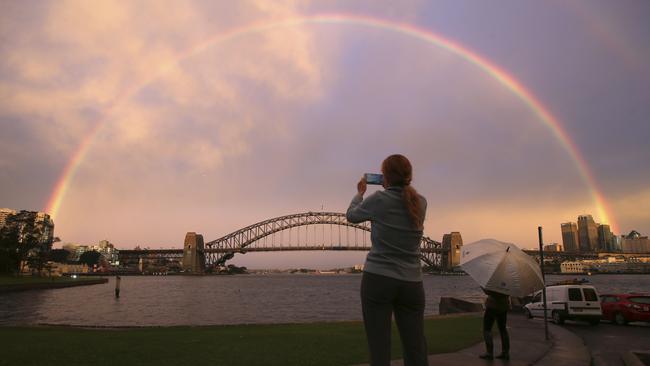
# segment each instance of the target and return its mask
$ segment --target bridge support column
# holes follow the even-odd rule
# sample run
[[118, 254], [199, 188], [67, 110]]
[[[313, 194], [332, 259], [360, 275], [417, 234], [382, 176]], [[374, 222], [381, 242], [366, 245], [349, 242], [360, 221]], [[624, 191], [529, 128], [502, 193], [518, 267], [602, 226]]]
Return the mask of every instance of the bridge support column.
[[202, 274], [205, 269], [205, 262], [204, 243], [202, 235], [194, 232], [188, 232], [185, 237], [184, 246], [182, 265], [182, 269], [187, 272], [190, 272], [194, 274]]
[[450, 270], [454, 267], [460, 265], [461, 249], [463, 243], [461, 235], [459, 232], [451, 232], [451, 233], [443, 235], [442, 245], [443, 249], [446, 249], [447, 251], [443, 256], [441, 266], [446, 270]]

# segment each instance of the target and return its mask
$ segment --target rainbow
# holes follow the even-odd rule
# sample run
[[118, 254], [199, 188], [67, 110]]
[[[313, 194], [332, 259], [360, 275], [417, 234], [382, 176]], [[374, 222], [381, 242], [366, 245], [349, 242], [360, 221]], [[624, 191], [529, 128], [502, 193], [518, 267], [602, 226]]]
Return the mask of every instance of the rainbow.
[[609, 223], [613, 230], [617, 228], [604, 197], [600, 191], [596, 181], [585, 160], [558, 120], [539, 100], [514, 77], [484, 57], [457, 42], [431, 31], [408, 24], [363, 16], [332, 14], [298, 17], [272, 22], [250, 24], [215, 35], [191, 47], [163, 65], [154, 75], [132, 86], [122, 93], [106, 110], [104, 116], [85, 137], [66, 165], [49, 199], [45, 209], [54, 219], [58, 214], [63, 200], [77, 170], [84, 160], [95, 139], [116, 110], [145, 87], [161, 77], [169, 69], [175, 67], [182, 61], [198, 54], [209, 48], [236, 38], [280, 28], [314, 24], [346, 24], [395, 32], [427, 43], [451, 52], [490, 75], [496, 81], [510, 91], [523, 102], [552, 133], [569, 155], [590, 192], [601, 222]]
[[629, 37], [627, 36], [614, 26], [615, 22], [605, 17], [611, 14], [606, 12], [599, 12], [597, 6], [585, 6], [576, 2], [566, 1], [561, 2], [557, 2], [557, 4], [566, 8], [581, 21], [587, 30], [587, 34], [591, 35], [600, 43], [604, 46], [622, 62], [624, 66], [633, 72], [638, 73], [642, 70], [646, 70], [644, 65], [636, 47], [629, 43]]

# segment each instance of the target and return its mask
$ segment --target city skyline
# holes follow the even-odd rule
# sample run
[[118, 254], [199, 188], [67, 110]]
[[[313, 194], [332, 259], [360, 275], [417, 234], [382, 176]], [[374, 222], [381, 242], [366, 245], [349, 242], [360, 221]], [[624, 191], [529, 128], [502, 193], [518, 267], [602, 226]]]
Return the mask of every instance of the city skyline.
[[[605, 253], [616, 256], [617, 253], [628, 255], [637, 253], [642, 254], [650, 254], [649, 238], [634, 230], [627, 234], [616, 235], [611, 232], [608, 224], [594, 222], [592, 215], [579, 215], [577, 224], [573, 222], [561, 223], [562, 243], [544, 241], [544, 251], [578, 253]], [[325, 248], [339, 244], [343, 246], [356, 246], [358, 241], [357, 235], [350, 236], [339, 229], [338, 235], [341, 242], [336, 242], [336, 235], [331, 224], [311, 228], [311, 235], [306, 234], [310, 230], [307, 226], [293, 234], [285, 229], [287, 235], [282, 235], [278, 238], [265, 238], [256, 243], [251, 243], [251, 249], [260, 246], [265, 247], [269, 244], [291, 246], [300, 245], [311, 247], [308, 252], [320, 251], [317, 262], [312, 262], [311, 267], [319, 270], [345, 267], [352, 268], [363, 262], [366, 254], [362, 251], [324, 252]], [[175, 249], [187, 251], [187, 237], [198, 237], [203, 244], [203, 239], [201, 233], [187, 232], [184, 245], [179, 247], [175, 244], [158, 245], [137, 244], [133, 247], [121, 246], [116, 247], [105, 238], [91, 243], [78, 243], [62, 241], [57, 245], [69, 252], [69, 260], [78, 260], [80, 254], [86, 251], [99, 251], [110, 265], [119, 266], [118, 253], [112, 249], [140, 250]], [[230, 263], [245, 267], [252, 265], [255, 270], [274, 269], [304, 268], [305, 258], [302, 254], [287, 257], [287, 251], [257, 253], [253, 249], [234, 255]], [[450, 268], [458, 264], [460, 252], [458, 245], [462, 246], [462, 235], [458, 231], [445, 234], [440, 242], [442, 248], [451, 250], [450, 256], [442, 260]], [[0, 207], [0, 229], [7, 215], [15, 214], [19, 211]], [[46, 217], [49, 222], [49, 215], [42, 212], [30, 212], [39, 217]], [[364, 245], [371, 240], [366, 232], [366, 237], [360, 241]], [[526, 249], [537, 251], [538, 246]], [[328, 236], [325, 232], [325, 226], [329, 227]], [[47, 234], [51, 238], [51, 227]], [[183, 263], [187, 258], [183, 255]], [[280, 223], [287, 218], [281, 218]], [[315, 245], [318, 249], [312, 249]], [[195, 261], [195, 258], [187, 261]]]
[[[537, 226], [543, 226], [545, 243], [563, 243], [559, 225], [587, 213], [620, 236], [634, 230], [650, 233], [650, 179], [648, 139], [650, 135], [650, 76], [645, 67], [650, 60], [646, 22], [650, 6], [642, 1], [620, 5], [601, 1], [577, 4], [504, 2], [503, 7], [466, 2], [402, 3], [397, 8], [389, 2], [277, 2], [273, 6], [260, 2], [217, 3], [197, 2], [161, 4], [106, 2], [8, 4], [0, 19], [3, 44], [0, 66], [0, 127], [0, 207], [52, 212], [56, 235], [66, 242], [93, 243], [105, 238], [124, 248], [150, 244], [181, 246], [186, 232], [194, 231], [211, 240], [258, 221], [287, 214], [319, 210], [345, 212], [361, 174], [378, 171], [383, 158], [398, 151], [411, 159], [414, 167], [413, 185], [430, 201], [424, 234], [437, 241], [452, 230], [462, 233], [464, 243], [490, 237], [532, 248], [537, 244]], [[259, 256], [279, 261], [319, 261], [318, 255], [288, 254]]]

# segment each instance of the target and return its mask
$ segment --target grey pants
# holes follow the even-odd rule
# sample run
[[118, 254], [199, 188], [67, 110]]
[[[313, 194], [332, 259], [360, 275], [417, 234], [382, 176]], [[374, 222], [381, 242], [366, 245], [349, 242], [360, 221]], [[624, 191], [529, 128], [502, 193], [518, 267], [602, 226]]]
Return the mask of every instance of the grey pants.
[[423, 320], [425, 304], [425, 298], [422, 282], [415, 282], [403, 281], [375, 274], [364, 272], [361, 284], [361, 298], [364, 323], [370, 355], [371, 366], [386, 366], [390, 364], [392, 314], [394, 314], [401, 341], [405, 366], [417, 366], [428, 365], [426, 340], [424, 334]]

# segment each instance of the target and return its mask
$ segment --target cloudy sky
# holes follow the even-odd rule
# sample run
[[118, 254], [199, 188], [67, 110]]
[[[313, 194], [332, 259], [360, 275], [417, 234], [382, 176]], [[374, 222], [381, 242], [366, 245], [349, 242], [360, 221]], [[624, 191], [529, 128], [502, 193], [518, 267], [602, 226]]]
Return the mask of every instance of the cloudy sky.
[[[264, 219], [299, 212], [323, 210], [344, 212], [362, 173], [378, 171], [382, 160], [392, 153], [403, 153], [414, 163], [414, 186], [429, 200], [425, 234], [439, 241], [445, 232], [460, 231], [466, 243], [490, 236], [534, 248], [539, 224], [544, 227], [546, 242], [561, 241], [560, 224], [587, 212], [602, 220], [591, 190], [598, 189], [607, 204], [607, 218], [619, 234], [635, 229], [650, 234], [650, 27], [650, 3], [644, 0], [612, 1], [276, 1], [44, 1], [34, 2], [2, 1], [0, 19], [0, 207], [51, 211], [56, 188], [75, 155], [82, 159], [68, 178], [54, 216], [56, 233], [64, 242], [93, 243], [106, 238], [121, 248], [181, 246], [186, 231], [197, 231], [210, 240]], [[373, 27], [359, 19], [436, 34], [491, 62], [517, 81], [557, 119], [596, 183], [585, 181], [568, 149], [526, 102], [487, 71], [450, 50], [391, 27]], [[234, 263], [257, 267], [274, 266], [347, 265], [361, 262], [363, 253], [282, 253], [239, 256]], [[322, 16], [331, 21], [307, 21]]]

